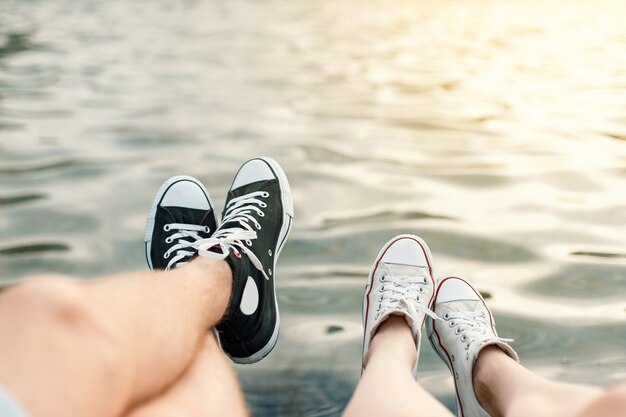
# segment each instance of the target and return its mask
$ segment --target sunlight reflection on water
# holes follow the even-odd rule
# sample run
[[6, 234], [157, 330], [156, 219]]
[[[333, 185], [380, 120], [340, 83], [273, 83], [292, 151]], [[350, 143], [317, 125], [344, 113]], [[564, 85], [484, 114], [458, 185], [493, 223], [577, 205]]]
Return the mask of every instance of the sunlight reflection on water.
[[[200, 177], [219, 204], [238, 165], [252, 155], [267, 154], [279, 160], [290, 178], [296, 203], [296, 226], [280, 260], [279, 281], [284, 336], [269, 359], [253, 367], [239, 369], [256, 415], [338, 416], [360, 371], [360, 307], [364, 278], [380, 245], [397, 232], [417, 233], [430, 242], [438, 276], [465, 275], [490, 297], [502, 335], [514, 337], [525, 365], [559, 379], [611, 385], [626, 376], [626, 239], [626, 6], [620, 1], [408, 1], [232, 1], [219, 3], [194, 1], [4, 1], [0, 4], [0, 219], [0, 279], [8, 280], [46, 271], [86, 277], [145, 268], [142, 252], [143, 223], [154, 192], [167, 176], [183, 173]], [[427, 346], [422, 351], [423, 384], [451, 405], [452, 385], [445, 368]]]

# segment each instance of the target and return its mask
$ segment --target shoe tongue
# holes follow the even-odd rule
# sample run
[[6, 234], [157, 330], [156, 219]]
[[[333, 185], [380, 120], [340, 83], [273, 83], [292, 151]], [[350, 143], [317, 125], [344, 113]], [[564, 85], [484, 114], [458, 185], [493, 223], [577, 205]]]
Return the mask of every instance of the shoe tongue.
[[252, 193], [258, 191], [262, 191], [263, 187], [267, 182], [272, 181], [272, 179], [264, 179], [259, 181], [258, 181], [239, 186], [235, 189], [231, 189], [228, 194], [227, 199], [239, 197], [243, 196], [243, 195]]
[[217, 253], [215, 254], [223, 255], [224, 252], [223, 251], [219, 245], [219, 244], [216, 243], [215, 245], [207, 249], [208, 252]]
[[438, 315], [442, 315], [447, 312], [454, 313], [460, 312], [470, 314], [474, 313], [476, 315], [482, 314], [482, 309], [478, 308], [477, 304], [481, 302], [481, 300], [454, 300], [452, 301], [438, 303], [439, 310]]
[[385, 263], [386, 268], [387, 267], [386, 271], [393, 276], [398, 276], [415, 277], [422, 276], [420, 273], [420, 267], [412, 265], [398, 264], [393, 264]]
[[222, 223], [219, 227], [220, 230], [233, 229], [241, 229], [242, 227], [241, 223], [238, 222], [240, 221], [229, 221], [225, 223]]
[[194, 224], [202, 224], [208, 214], [208, 210], [192, 209], [184, 207], [168, 206], [163, 206], [163, 209], [169, 214], [170, 218], [173, 223]]

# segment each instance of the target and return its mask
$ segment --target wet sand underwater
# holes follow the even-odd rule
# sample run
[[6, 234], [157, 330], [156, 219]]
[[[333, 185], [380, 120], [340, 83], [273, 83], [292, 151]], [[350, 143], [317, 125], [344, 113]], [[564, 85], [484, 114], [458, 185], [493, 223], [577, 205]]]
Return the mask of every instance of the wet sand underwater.
[[[626, 27], [626, 6], [620, 1], [398, 1], [228, 1], [33, 1], [4, 0], [0, 5], [0, 278], [3, 282], [49, 271], [87, 279], [116, 272], [146, 269], [142, 239], [147, 211], [162, 180], [179, 173], [202, 179], [220, 208], [235, 171], [244, 160], [260, 154], [272, 156], [284, 166], [294, 192], [296, 219], [277, 271], [282, 324], [278, 347], [263, 363], [237, 368], [255, 416], [339, 416], [359, 378], [361, 346], [361, 304], [365, 279], [378, 248], [396, 233], [415, 233], [427, 240], [433, 252], [436, 276], [463, 275], [477, 285], [494, 311], [500, 335], [513, 338], [523, 363], [540, 374], [562, 380], [611, 386], [626, 379]], [[453, 408], [453, 381], [428, 344], [422, 345], [419, 381]]]

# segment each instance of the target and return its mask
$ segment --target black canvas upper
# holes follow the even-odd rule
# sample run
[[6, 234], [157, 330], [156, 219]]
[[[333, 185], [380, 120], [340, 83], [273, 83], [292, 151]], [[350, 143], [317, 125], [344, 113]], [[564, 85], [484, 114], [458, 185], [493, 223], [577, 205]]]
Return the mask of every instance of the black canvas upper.
[[[265, 215], [261, 217], [254, 210], [250, 213], [262, 227], [258, 231], [250, 221], [249, 223], [257, 233], [257, 238], [251, 240], [248, 246], [261, 262], [265, 273], [269, 280], [247, 259], [247, 255], [242, 253], [240, 259], [232, 252], [228, 255], [227, 260], [231, 267], [233, 275], [233, 290], [228, 310], [217, 328], [220, 333], [220, 340], [224, 351], [234, 358], [245, 358], [257, 352], [268, 343], [275, 329], [278, 313], [276, 309], [274, 298], [274, 259], [276, 255], [276, 250], [279, 245], [278, 239], [283, 221], [283, 212], [280, 183], [277, 179], [256, 182], [238, 188], [229, 192], [227, 198], [227, 203], [233, 198], [238, 197], [257, 191], [264, 191], [269, 193], [269, 197], [256, 197], [266, 203], [267, 207], [261, 209]], [[251, 315], [246, 315], [241, 311], [240, 306], [243, 292], [249, 276], [255, 281], [259, 294], [259, 305], [256, 311]], [[237, 223], [226, 223], [219, 228], [239, 227]]]
[[203, 238], [208, 238], [216, 229], [215, 217], [212, 209], [206, 210], [186, 208], [187, 207], [164, 207], [159, 204], [156, 211], [154, 228], [153, 231], [150, 252], [149, 254], [153, 269], [165, 269], [170, 259], [163, 258], [168, 249], [177, 243], [177, 239], [170, 243], [166, 243], [166, 238], [180, 231], [176, 230], [165, 231], [163, 227], [167, 224], [178, 223], [209, 226], [210, 232], [198, 231], [196, 233]]

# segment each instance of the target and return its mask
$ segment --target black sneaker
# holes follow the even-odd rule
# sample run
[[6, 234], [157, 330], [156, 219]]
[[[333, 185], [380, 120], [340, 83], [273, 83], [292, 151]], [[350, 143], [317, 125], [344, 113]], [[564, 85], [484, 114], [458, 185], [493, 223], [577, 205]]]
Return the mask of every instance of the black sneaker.
[[269, 354], [277, 342], [280, 321], [275, 289], [275, 268], [277, 259], [286, 241], [293, 219], [293, 202], [287, 178], [277, 162], [269, 158], [255, 158], [245, 163], [236, 174], [227, 197], [221, 225], [211, 238], [198, 243], [199, 255], [215, 259], [226, 259], [232, 269], [233, 287], [230, 304], [223, 318], [217, 327], [222, 348], [234, 362], [246, 364], [257, 362]]
[[197, 179], [186, 176], [177, 176], [169, 179], [163, 184], [157, 193], [149, 214], [145, 236], [145, 253], [148, 264], [151, 269], [168, 269], [180, 267], [196, 256], [197, 252], [192, 246], [196, 241], [208, 238], [218, 228], [213, 207], [208, 193], [204, 187]]

